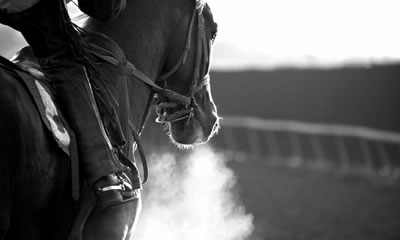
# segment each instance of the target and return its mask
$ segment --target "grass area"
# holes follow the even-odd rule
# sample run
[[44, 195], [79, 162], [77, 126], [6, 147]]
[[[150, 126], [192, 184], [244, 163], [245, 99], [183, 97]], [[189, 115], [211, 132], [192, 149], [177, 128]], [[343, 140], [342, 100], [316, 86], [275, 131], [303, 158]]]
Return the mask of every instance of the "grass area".
[[362, 178], [352, 177], [344, 177], [336, 173], [325, 171], [319, 171], [302, 168], [295, 168], [271, 166], [259, 161], [231, 162], [229, 164], [235, 172], [238, 178], [238, 186], [242, 200], [248, 212], [254, 213], [255, 231], [249, 240], [327, 240], [333, 239], [344, 240], [348, 239], [355, 240], [400, 240], [400, 187], [396, 185], [376, 185]]

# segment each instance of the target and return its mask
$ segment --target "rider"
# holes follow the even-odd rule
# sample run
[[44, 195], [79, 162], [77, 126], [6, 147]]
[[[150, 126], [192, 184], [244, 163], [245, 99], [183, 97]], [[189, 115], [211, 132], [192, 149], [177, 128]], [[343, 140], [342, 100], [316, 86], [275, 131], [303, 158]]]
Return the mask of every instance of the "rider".
[[[95, 68], [93, 57], [87, 52], [87, 43], [81, 38], [77, 29], [70, 20], [64, 0], [0, 0], [0, 23], [5, 24], [21, 32], [25, 39], [32, 48], [34, 55], [44, 72], [50, 77], [50, 81], [60, 107], [71, 128], [76, 132], [80, 162], [83, 169], [83, 174], [87, 184], [93, 187], [99, 204], [115, 203], [121, 201], [127, 196], [133, 199], [140, 197], [140, 181], [132, 184], [124, 172], [128, 169], [125, 165], [121, 164], [106, 133], [92, 90], [91, 79], [101, 76], [101, 72]], [[101, 20], [108, 20], [118, 15], [120, 11], [124, 9], [126, 4], [125, 0], [111, 0], [107, 1], [89, 0], [78, 0], [83, 11]], [[122, 190], [117, 187], [123, 185]]]

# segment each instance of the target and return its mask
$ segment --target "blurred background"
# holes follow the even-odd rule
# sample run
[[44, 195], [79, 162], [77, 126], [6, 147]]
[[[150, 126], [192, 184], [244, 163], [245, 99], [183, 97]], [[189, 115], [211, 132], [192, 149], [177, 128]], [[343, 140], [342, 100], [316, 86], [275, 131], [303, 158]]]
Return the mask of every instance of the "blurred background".
[[[237, 177], [237, 184], [234, 188], [240, 202], [253, 217], [253, 231], [245, 238], [254, 240], [269, 239], [295, 240], [300, 239], [386, 239], [400, 239], [400, 188], [398, 182], [400, 175], [400, 59], [399, 2], [395, 0], [246, 0], [210, 0], [209, 3], [219, 26], [218, 36], [215, 43], [211, 75], [213, 96], [222, 118], [220, 133], [209, 144], [213, 149], [224, 154], [227, 164]], [[186, 155], [173, 147], [161, 127], [154, 123], [152, 116], [143, 134], [145, 145], [151, 153], [154, 149]], [[9, 57], [25, 43], [19, 35], [6, 27], [0, 26], [0, 54]]]
[[[400, 16], [397, 12], [400, 6], [399, 1], [375, 0], [325, 0], [266, 0], [228, 1], [214, 0], [209, 2], [219, 26], [218, 35], [215, 44], [211, 76], [213, 96], [222, 117], [222, 129], [210, 145], [226, 154], [229, 166], [237, 176], [237, 188], [245, 207], [254, 217], [254, 230], [248, 239], [277, 240], [342, 239], [365, 240], [382, 239], [391, 240], [400, 239], [400, 188], [398, 182], [400, 172], [400, 32], [395, 30], [399, 28]], [[158, 126], [145, 129], [150, 133], [144, 136], [158, 136], [149, 140], [163, 146], [168, 140]]]

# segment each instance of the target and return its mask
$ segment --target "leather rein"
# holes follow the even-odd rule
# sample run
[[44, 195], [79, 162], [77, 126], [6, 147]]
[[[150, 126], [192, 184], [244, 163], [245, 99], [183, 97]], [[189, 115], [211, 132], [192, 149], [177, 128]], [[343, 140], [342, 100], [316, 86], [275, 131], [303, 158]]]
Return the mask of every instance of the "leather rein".
[[[156, 110], [158, 117], [156, 121], [159, 123], [168, 123], [180, 121], [186, 119], [186, 125], [194, 115], [197, 105], [194, 95], [210, 82], [208, 73], [210, 64], [210, 54], [211, 44], [207, 42], [207, 38], [205, 30], [205, 22], [203, 14], [203, 6], [198, 4], [195, 9], [190, 23], [185, 46], [179, 59], [172, 69], [166, 73], [160, 76], [155, 82], [146, 75], [132, 64], [128, 61], [120, 62], [114, 57], [104, 55], [93, 52], [97, 57], [117, 67], [120, 73], [127, 76], [133, 76], [151, 88], [153, 92], [151, 95], [147, 105], [140, 125], [137, 132], [133, 127], [131, 133], [137, 145], [144, 169], [143, 184], [148, 180], [148, 171], [146, 158], [143, 148], [141, 144], [140, 135], [149, 112], [154, 94], [157, 94]], [[192, 78], [192, 82], [188, 95], [183, 95], [172, 90], [166, 88], [167, 79], [177, 72], [186, 62], [188, 53], [191, 49], [191, 45], [192, 40], [191, 36], [194, 28], [194, 23], [197, 15], [197, 39], [196, 58], [195, 66]], [[167, 113], [166, 109], [178, 109], [171, 114]], [[164, 82], [163, 87], [155, 83], [156, 82]], [[91, 46], [95, 48], [96, 46]]]

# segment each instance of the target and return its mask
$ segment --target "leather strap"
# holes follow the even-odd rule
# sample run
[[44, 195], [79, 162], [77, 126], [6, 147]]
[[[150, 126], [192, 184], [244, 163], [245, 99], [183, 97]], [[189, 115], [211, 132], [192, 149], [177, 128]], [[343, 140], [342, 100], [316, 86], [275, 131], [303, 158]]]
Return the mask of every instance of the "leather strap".
[[129, 114], [128, 116], [129, 108], [129, 103], [127, 89], [128, 89], [127, 80], [127, 79], [128, 78], [124, 77], [117, 82], [118, 89], [119, 115], [119, 119], [121, 127], [127, 141], [127, 145], [126, 143], [122, 148], [123, 153], [127, 156], [129, 157], [129, 151], [131, 143], [131, 142], [128, 135], [129, 131]]
[[[123, 58], [122, 61], [118, 60], [114, 53], [105, 49], [101, 48], [93, 44], [89, 44], [93, 50], [90, 51], [93, 55], [102, 60], [114, 66], [118, 67], [119, 73], [125, 76], [122, 81], [118, 82], [118, 88], [120, 96], [120, 111], [119, 115], [120, 119], [120, 123], [125, 133], [129, 133], [129, 105], [127, 89], [128, 89], [127, 80], [128, 76], [133, 76], [137, 78], [148, 85], [150, 85], [154, 91], [160, 91], [164, 90], [164, 89], [155, 84], [152, 80], [143, 73], [136, 68], [133, 64], [126, 60], [122, 51], [116, 44], [113, 48], [116, 52], [116, 54]], [[139, 134], [133, 127], [131, 133], [138, 148], [141, 160], [143, 167], [143, 179], [142, 183], [147, 182], [148, 178], [148, 168], [147, 161], [144, 150], [142, 146]], [[139, 131], [143, 129], [144, 121], [149, 111], [150, 106], [152, 97], [151, 96], [147, 104], [144, 115], [145, 115], [142, 119], [141, 126], [139, 126]], [[129, 146], [123, 149], [123, 153], [125, 156], [129, 156]], [[128, 159], [129, 162], [124, 163], [132, 168], [133, 163]], [[98, 53], [100, 52], [107, 53], [107, 55]], [[96, 33], [95, 33], [95, 35], [101, 35]], [[128, 145], [131, 145], [129, 142], [128, 140]]]
[[[70, 136], [71, 140], [68, 153], [70, 157], [71, 161], [71, 180], [72, 184], [71, 189], [72, 193], [72, 197], [74, 201], [78, 201], [80, 196], [80, 185], [79, 166], [79, 162], [77, 146], [76, 138], [74, 133], [67, 123], [63, 121], [64, 126], [67, 130]], [[26, 78], [27, 75], [33, 77], [31, 73], [27, 72], [16, 64], [13, 63], [0, 55], [0, 65], [12, 71], [18, 75], [22, 79]]]

